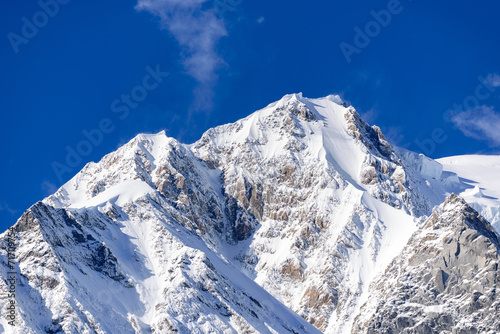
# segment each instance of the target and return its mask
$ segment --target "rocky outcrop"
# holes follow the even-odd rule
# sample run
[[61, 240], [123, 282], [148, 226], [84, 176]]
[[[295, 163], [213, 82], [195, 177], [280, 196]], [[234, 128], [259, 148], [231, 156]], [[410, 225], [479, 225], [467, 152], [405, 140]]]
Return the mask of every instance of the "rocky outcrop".
[[360, 182], [365, 185], [372, 196], [394, 207], [403, 208], [414, 215], [419, 216], [430, 214], [432, 206], [429, 200], [417, 190], [415, 172], [399, 155], [386, 139], [381, 130], [378, 126], [371, 126], [364, 122], [353, 107], [348, 107], [345, 114], [348, 132], [352, 136], [359, 142], [362, 149], [367, 153], [360, 171]]
[[500, 298], [497, 293], [500, 288], [499, 254], [500, 248], [500, 239], [489, 223], [459, 197], [452, 194], [442, 206], [435, 210], [419, 231], [414, 234], [401, 254], [396, 258], [385, 272], [371, 287], [372, 299], [361, 308], [360, 314], [356, 320], [353, 332], [358, 333], [493, 333], [500, 331]]
[[[208, 130], [199, 141], [186, 146], [162, 133], [138, 136], [97, 163], [91, 163], [54, 194], [29, 209], [14, 226], [20, 247], [16, 253], [20, 280], [18, 328], [21, 333], [299, 333], [394, 332], [440, 330], [484, 331], [496, 309], [496, 235], [482, 218], [454, 196], [423, 225], [416, 226], [432, 211], [422, 176], [443, 172], [431, 165], [419, 170], [412, 167], [409, 159], [402, 160], [377, 127], [369, 126], [336, 95], [321, 99], [307, 99], [294, 93], [239, 121]], [[0, 260], [6, 262], [5, 246], [0, 252]], [[0, 298], [0, 309], [4, 309], [6, 300]], [[0, 283], [0, 296], [7, 288]]]

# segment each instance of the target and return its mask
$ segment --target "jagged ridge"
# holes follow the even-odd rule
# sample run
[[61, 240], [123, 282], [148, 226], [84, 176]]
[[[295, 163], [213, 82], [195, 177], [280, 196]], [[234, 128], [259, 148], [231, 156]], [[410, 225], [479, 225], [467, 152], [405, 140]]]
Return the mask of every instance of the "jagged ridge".
[[360, 323], [362, 313], [373, 299], [369, 287], [372, 282], [378, 282], [393, 259], [404, 249], [413, 234], [434, 205], [444, 200], [445, 186], [454, 176], [441, 179], [440, 164], [390, 146], [378, 127], [367, 125], [354, 110], [337, 96], [310, 100], [294, 93], [239, 121], [209, 130], [194, 144], [186, 145], [166, 137], [164, 132], [154, 135], [140, 135], [97, 163], [91, 163], [54, 194], [31, 208], [15, 225], [21, 246], [17, 257], [21, 270], [18, 328], [22, 333], [57, 332], [80, 333], [145, 332], [204, 332], [315, 333], [314, 327], [328, 333], [349, 333], [352, 328], [362, 331], [372, 327], [367, 319]]

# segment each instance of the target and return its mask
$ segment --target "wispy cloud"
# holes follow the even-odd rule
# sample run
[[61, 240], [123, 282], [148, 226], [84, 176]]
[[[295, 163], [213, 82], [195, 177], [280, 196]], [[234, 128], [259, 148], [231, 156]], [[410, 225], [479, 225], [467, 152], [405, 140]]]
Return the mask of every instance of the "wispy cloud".
[[373, 126], [379, 114], [378, 110], [374, 109], [376, 108], [372, 108], [368, 110], [368, 111], [360, 113], [361, 118], [367, 123]]
[[499, 87], [500, 85], [500, 75], [496, 74], [490, 74], [485, 78], [484, 82], [485, 84], [490, 85], [494, 87]]
[[382, 129], [386, 131], [384, 131], [384, 135], [389, 142], [390, 143], [401, 147], [406, 148], [410, 145], [409, 144], [405, 142], [404, 132], [403, 128], [394, 126], [392, 126], [387, 129]]
[[217, 17], [216, 9], [211, 5], [213, 0], [139, 0], [136, 9], [147, 11], [159, 17], [163, 28], [169, 31], [183, 49], [182, 60], [184, 66], [188, 74], [194, 78], [199, 83], [201, 87], [195, 91], [195, 96], [198, 100], [195, 104], [203, 105], [206, 99], [210, 97], [211, 87], [217, 78], [216, 69], [225, 63], [217, 51], [217, 43], [222, 37], [228, 35], [223, 21]]
[[500, 146], [500, 114], [496, 112], [493, 107], [481, 106], [473, 110], [470, 110], [457, 114], [452, 117], [452, 122], [467, 136], [479, 140], [488, 141], [491, 146]]
[[1, 202], [0, 203], [0, 211], [6, 211], [10, 213], [10, 215], [14, 216], [17, 212], [16, 210], [12, 209], [8, 206], [8, 204]]
[[58, 189], [58, 187], [53, 183], [49, 181], [45, 180], [44, 180], [41, 185], [41, 188], [44, 193], [45, 196], [48, 196], [54, 194]]

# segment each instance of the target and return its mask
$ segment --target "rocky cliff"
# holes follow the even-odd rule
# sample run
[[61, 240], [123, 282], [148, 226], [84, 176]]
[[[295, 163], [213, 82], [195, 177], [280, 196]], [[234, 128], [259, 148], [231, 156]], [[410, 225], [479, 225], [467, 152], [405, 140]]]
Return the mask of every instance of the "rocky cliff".
[[[432, 329], [495, 330], [487, 324], [497, 302], [491, 285], [496, 276], [496, 234], [485, 220], [458, 198], [451, 196], [440, 210], [431, 211], [461, 182], [456, 174], [445, 174], [440, 163], [391, 146], [378, 127], [366, 124], [354, 109], [336, 96], [312, 100], [293, 93], [235, 123], [209, 129], [200, 140], [187, 146], [161, 133], [138, 136], [97, 163], [90, 163], [52, 195], [30, 208], [14, 226], [17, 243], [16, 325], [12, 327], [4, 316], [0, 321], [1, 330], [11, 333], [304, 333], [395, 332]], [[0, 282], [1, 309], [8, 307], [8, 286]], [[460, 298], [476, 298], [474, 309], [455, 310], [466, 305]], [[0, 259], [8, 264], [5, 232]], [[0, 275], [7, 279], [8, 267], [2, 267]], [[434, 323], [427, 315], [437, 313]], [[459, 325], [461, 320], [472, 326]]]

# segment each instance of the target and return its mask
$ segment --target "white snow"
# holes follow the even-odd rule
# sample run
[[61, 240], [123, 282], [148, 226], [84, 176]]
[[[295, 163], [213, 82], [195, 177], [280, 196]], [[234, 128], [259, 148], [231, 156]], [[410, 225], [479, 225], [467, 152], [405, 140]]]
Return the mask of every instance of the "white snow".
[[117, 185], [113, 186], [98, 194], [94, 197], [87, 200], [78, 192], [72, 193], [77, 196], [70, 198], [72, 204], [67, 208], [88, 208], [98, 206], [107, 202], [121, 206], [125, 205], [126, 203], [130, 203], [148, 194], [154, 194], [155, 190], [145, 182], [140, 180], [127, 180]]
[[460, 179], [460, 186], [454, 190], [489, 221], [499, 234], [500, 232], [500, 156], [486, 155], [463, 155], [443, 158], [436, 160], [443, 165], [445, 171], [456, 173]]
[[422, 154], [418, 154], [414, 152], [401, 148], [395, 147], [401, 157], [424, 177], [439, 180], [442, 178], [443, 166], [439, 162], [428, 157]]
[[[351, 333], [352, 324], [355, 318], [359, 313], [360, 307], [370, 298], [369, 287], [372, 282], [380, 275], [381, 275], [395, 257], [400, 254], [406, 244], [412, 235], [417, 229], [415, 218], [401, 210], [399, 210], [364, 193], [362, 196], [362, 202], [380, 223], [383, 230], [378, 251], [373, 249], [373, 244], [367, 242], [375, 237], [374, 229], [378, 225], [372, 225], [372, 227], [362, 239], [365, 240], [363, 246], [350, 261], [348, 271], [350, 274], [348, 283], [354, 292], [360, 287], [360, 295], [355, 302], [355, 306], [348, 318], [340, 328], [342, 333], [347, 334]], [[329, 329], [331, 333], [339, 331], [335, 325], [336, 313], [332, 317], [335, 330]]]
[[306, 101], [306, 105], [312, 110], [316, 110], [322, 120], [322, 124], [326, 125], [326, 129], [321, 129], [319, 124], [315, 129], [321, 136], [321, 141], [322, 145], [311, 145], [311, 149], [320, 148], [319, 156], [325, 158], [348, 181], [354, 185], [358, 185], [358, 180], [361, 167], [366, 155], [361, 149], [354, 138], [348, 133], [346, 121], [344, 117], [346, 112], [346, 108], [328, 99], [311, 99], [310, 101]]
[[[129, 322], [140, 327], [155, 323], [163, 316], [154, 307], [163, 303], [170, 321], [175, 322], [199, 314], [199, 322], [189, 322], [185, 330], [209, 332], [215, 328], [222, 333], [233, 333], [239, 324], [236, 318], [216, 315], [202, 303], [191, 303], [195, 297], [188, 283], [203, 281], [209, 270], [206, 259], [215, 267], [219, 289], [234, 289], [259, 301], [265, 308], [256, 320], [248, 312], [241, 315], [260, 333], [279, 333], [283, 326], [303, 327], [310, 333], [318, 332], [291, 310], [301, 305], [305, 287], [321, 287], [324, 282], [321, 272], [336, 270], [335, 289], [348, 296], [342, 309], [328, 314], [326, 333], [350, 333], [352, 324], [362, 305], [370, 299], [369, 286], [402, 250], [418, 227], [417, 218], [370, 195], [371, 187], [360, 182], [361, 168], [373, 157], [348, 130], [345, 116], [350, 110], [337, 94], [318, 99], [306, 99], [299, 93], [289, 95], [237, 122], [210, 130], [206, 139], [219, 150], [228, 152], [222, 167], [209, 169], [201, 159], [211, 160], [217, 153], [198, 143], [185, 145], [167, 137], [164, 132], [152, 135], [141, 134], [115, 152], [108, 155], [99, 163], [90, 163], [54, 195], [44, 199], [44, 203], [76, 213], [106, 214], [114, 210], [119, 217], [102, 231], [101, 239], [114, 254], [134, 285], [133, 289], [117, 288], [97, 275], [86, 278], [77, 264], [69, 270], [68, 277], [84, 282], [79, 288], [93, 295], [98, 287], [120, 294], [108, 304]], [[303, 211], [318, 210], [329, 224], [317, 235], [321, 238], [314, 249], [299, 250], [295, 245], [302, 232], [306, 238], [312, 234], [296, 221], [263, 219], [254, 235], [236, 245], [225, 244], [222, 237], [211, 243], [202, 238], [199, 229], [190, 230], [177, 220], [185, 213], [173, 208], [155, 186], [162, 177], [160, 166], [176, 180], [180, 171], [193, 170], [194, 178], [200, 182], [200, 189], [191, 189], [196, 196], [213, 195], [208, 202], [224, 201], [222, 177], [252, 178], [271, 184], [276, 192], [285, 194], [276, 212], [297, 213], [299, 209], [286, 202], [287, 194], [292, 193]], [[433, 160], [421, 154], [394, 148], [405, 162], [404, 166], [395, 165], [393, 180], [413, 177], [418, 191], [433, 205], [438, 205], [453, 191], [462, 196], [500, 231], [500, 156], [459, 156]], [[259, 180], [260, 175], [244, 170], [246, 166], [275, 159], [279, 160], [292, 159], [319, 184], [313, 184], [307, 189], [278, 183], [271, 175], [271, 180]], [[277, 280], [282, 264], [289, 260], [303, 271], [306, 278], [301, 283]], [[234, 259], [244, 251], [255, 251], [259, 256], [256, 267], [249, 271]], [[300, 108], [304, 105], [313, 113], [315, 120], [296, 117], [287, 119], [286, 108], [293, 106]], [[338, 268], [328, 268], [324, 264], [336, 256], [343, 257]], [[419, 305], [426, 312], [442, 312], [443, 305]], [[345, 240], [354, 245], [347, 245], [336, 254], [329, 252]], [[81, 294], [78, 308], [85, 308], [86, 294]], [[291, 142], [304, 148], [293, 151], [286, 148]], [[66, 297], [57, 297], [48, 304], [51, 308]], [[56, 276], [34, 268], [32, 274]], [[181, 166], [170, 166], [178, 155]], [[238, 305], [238, 293], [228, 297]], [[365, 166], [376, 173], [375, 165]], [[167, 198], [178, 205], [178, 198]], [[300, 131], [298, 135], [286, 131]], [[293, 120], [294, 126], [287, 127]]]

